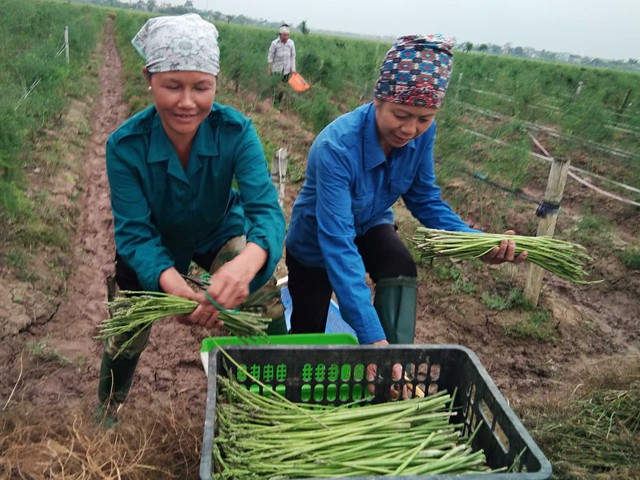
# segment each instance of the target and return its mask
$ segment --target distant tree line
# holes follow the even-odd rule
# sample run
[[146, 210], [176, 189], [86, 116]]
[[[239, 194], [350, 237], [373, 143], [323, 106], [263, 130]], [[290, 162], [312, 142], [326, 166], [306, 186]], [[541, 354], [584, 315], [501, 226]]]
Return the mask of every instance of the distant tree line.
[[[457, 43], [456, 49], [467, 52], [474, 52], [492, 55], [504, 55], [522, 58], [567, 63], [577, 65], [607, 68], [640, 73], [640, 63], [638, 59], [630, 58], [626, 60], [611, 60], [595, 57], [581, 56], [568, 53], [538, 50], [529, 47], [513, 46], [509, 43], [502, 45], [489, 44], [485, 43], [475, 44], [469, 41]], [[155, 0], [74, 0], [80, 3], [90, 3], [113, 7], [126, 8], [155, 13], [171, 15], [177, 15], [189, 13], [198, 13], [210, 21], [260, 26], [266, 28], [277, 29], [283, 23], [290, 23], [284, 20], [274, 22], [263, 19], [255, 19], [241, 15], [228, 15], [219, 11], [199, 10], [194, 7], [193, 0], [187, 0], [181, 5], [173, 5], [167, 2], [159, 2]], [[305, 35], [311, 32], [305, 19], [299, 25], [293, 27]], [[361, 35], [348, 33], [349, 37], [380, 40], [380, 36]], [[325, 31], [321, 33], [336, 34], [339, 32], [329, 32]]]
[[612, 60], [595, 57], [581, 56], [573, 54], [561, 52], [556, 52], [545, 50], [539, 50], [529, 47], [512, 46], [510, 43], [503, 45], [488, 44], [484, 43], [479, 44], [475, 44], [469, 41], [457, 43], [456, 49], [468, 52], [474, 52], [495, 55], [504, 55], [522, 58], [556, 62], [568, 63], [576, 65], [599, 67], [636, 72], [640, 73], [640, 63], [638, 59], [630, 58], [626, 60]]
[[[96, 4], [109, 7], [132, 9], [146, 12], [169, 15], [180, 15], [190, 13], [197, 13], [209, 21], [261, 26], [267, 28], [277, 29], [284, 23], [290, 23], [284, 20], [275, 22], [262, 19], [257, 20], [241, 15], [228, 15], [218, 11], [196, 9], [192, 0], [187, 0], [181, 5], [174, 5], [167, 2], [159, 2], [155, 0], [73, 0], [77, 3], [83, 3]], [[309, 34], [309, 29], [305, 20], [296, 28], [304, 34]]]

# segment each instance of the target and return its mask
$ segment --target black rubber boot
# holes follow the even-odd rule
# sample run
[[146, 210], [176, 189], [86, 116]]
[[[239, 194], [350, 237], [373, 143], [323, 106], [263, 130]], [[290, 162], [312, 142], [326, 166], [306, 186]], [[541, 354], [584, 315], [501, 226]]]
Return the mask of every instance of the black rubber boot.
[[376, 285], [375, 290], [374, 307], [377, 312], [389, 343], [394, 344], [412, 344], [414, 340], [417, 303], [417, 277], [397, 277], [379, 280]]
[[268, 327], [266, 331], [267, 335], [271, 336], [272, 335], [285, 335], [288, 333], [285, 316], [284, 314], [277, 318], [272, 319], [272, 320]]
[[113, 360], [105, 351], [103, 353], [98, 389], [98, 394], [99, 404], [96, 414], [97, 420], [104, 423], [107, 428], [114, 426], [117, 422], [116, 414], [121, 404], [125, 401], [131, 386], [135, 371], [140, 355], [137, 355], [132, 358], [127, 358], [122, 355]]

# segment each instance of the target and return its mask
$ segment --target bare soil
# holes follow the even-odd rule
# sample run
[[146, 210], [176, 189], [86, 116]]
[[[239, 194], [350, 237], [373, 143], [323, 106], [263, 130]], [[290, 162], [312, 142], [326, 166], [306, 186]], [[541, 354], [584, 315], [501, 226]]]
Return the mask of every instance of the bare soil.
[[[87, 149], [77, 154], [70, 151], [64, 168], [48, 176], [31, 173], [32, 191], [46, 190], [54, 193], [48, 199], [63, 216], [76, 213], [72, 242], [57, 253], [65, 256], [66, 280], [47, 267], [47, 257], [56, 254], [51, 246], [34, 258], [38, 279], [23, 280], [15, 267], [0, 263], [0, 405], [3, 427], [0, 438], [0, 478], [195, 478], [206, 395], [206, 381], [198, 350], [208, 332], [171, 321], [159, 322], [141, 359], [118, 432], [106, 434], [93, 428], [89, 420], [97, 401], [97, 383], [102, 344], [94, 338], [96, 327], [106, 316], [106, 280], [113, 272], [114, 244], [104, 157], [106, 138], [129, 114], [122, 97], [121, 63], [109, 28], [104, 43], [97, 53], [105, 58], [99, 73], [100, 89], [98, 97], [75, 102], [62, 123], [63, 138], [73, 138], [80, 124], [90, 122], [91, 132]], [[463, 293], [451, 282], [436, 282], [433, 268], [421, 267], [416, 344], [461, 344], [475, 351], [503, 394], [517, 411], [524, 413], [527, 406], [544, 404], [552, 394], [572, 392], [603, 364], [613, 371], [621, 365], [640, 361], [640, 272], [628, 270], [608, 251], [595, 258], [594, 272], [606, 281], [597, 285], [577, 285], [546, 275], [539, 308], [549, 312], [553, 338], [546, 340], [505, 334], [505, 327], [515, 325], [532, 312], [491, 310], [475, 296]], [[302, 165], [313, 137], [291, 113], [275, 111], [270, 104], [239, 93], [262, 136], [289, 149], [292, 163]], [[523, 286], [527, 266], [479, 267], [463, 264], [463, 273], [477, 288], [505, 294], [515, 286]], [[622, 218], [620, 236], [611, 243], [631, 241], [638, 233], [638, 210], [609, 201], [603, 206], [612, 218]], [[574, 184], [567, 184], [567, 205], [561, 213], [569, 218], [579, 215], [579, 204], [593, 194]], [[134, 455], [137, 451], [154, 451], [155, 442], [163, 448], [157, 455], [177, 452], [184, 464], [170, 466]], [[486, 200], [468, 185], [451, 185], [448, 189], [468, 189], [472, 203], [468, 209], [472, 222], [474, 213], [488, 206], [478, 203]], [[290, 185], [285, 205], [287, 216], [300, 185]], [[526, 224], [515, 209], [512, 224]], [[400, 213], [399, 218], [408, 230], [412, 223]], [[240, 98], [225, 97], [229, 104]]]

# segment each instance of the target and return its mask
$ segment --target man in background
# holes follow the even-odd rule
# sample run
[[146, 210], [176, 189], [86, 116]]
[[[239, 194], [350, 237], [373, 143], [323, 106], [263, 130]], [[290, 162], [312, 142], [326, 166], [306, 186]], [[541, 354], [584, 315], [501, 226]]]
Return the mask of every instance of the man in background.
[[284, 86], [292, 73], [296, 71], [296, 55], [295, 44], [290, 38], [290, 27], [286, 24], [280, 25], [278, 38], [272, 41], [268, 52], [267, 63], [268, 61], [267, 72], [267, 76], [277, 76], [279, 79], [277, 90], [273, 97], [276, 104], [280, 103], [284, 94]]

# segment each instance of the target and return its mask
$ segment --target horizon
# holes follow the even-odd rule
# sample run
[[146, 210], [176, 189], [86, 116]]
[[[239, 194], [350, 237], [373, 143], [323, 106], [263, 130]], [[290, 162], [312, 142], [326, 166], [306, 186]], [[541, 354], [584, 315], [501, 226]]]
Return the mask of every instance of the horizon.
[[[428, 9], [417, 9], [414, 15], [407, 17], [402, 9], [393, 10], [380, 0], [326, 0], [320, 4], [304, 4], [300, 1], [284, 0], [268, 3], [258, 0], [192, 0], [195, 8], [204, 11], [218, 11], [226, 15], [243, 16], [256, 20], [264, 20], [270, 23], [285, 22], [296, 28], [304, 20], [311, 33], [318, 31], [396, 38], [409, 33], [443, 33], [455, 38], [458, 43], [488, 44], [536, 49], [613, 61], [640, 60], [640, 0], [612, 0], [604, 6], [595, 0], [544, 0], [513, 2], [502, 0], [451, 0], [444, 9], [435, 9], [436, 15], [431, 16]], [[172, 6], [184, 5], [184, 0], [168, 0]], [[599, 40], [594, 43], [594, 33]]]

